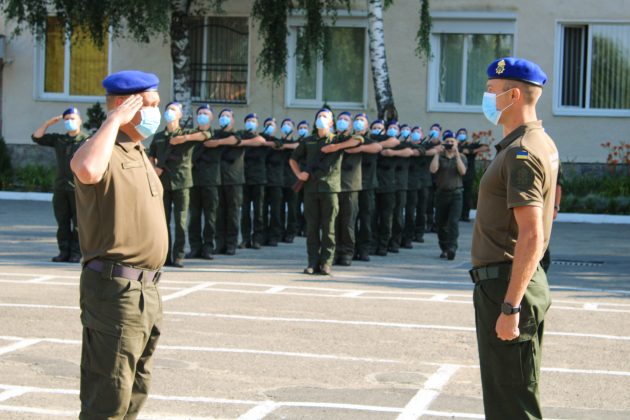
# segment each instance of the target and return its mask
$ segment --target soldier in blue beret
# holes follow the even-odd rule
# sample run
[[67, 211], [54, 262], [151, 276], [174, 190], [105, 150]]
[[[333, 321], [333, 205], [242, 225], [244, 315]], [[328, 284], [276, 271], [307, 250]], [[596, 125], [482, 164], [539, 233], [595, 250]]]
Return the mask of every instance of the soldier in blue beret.
[[281, 122], [280, 129], [282, 133], [282, 137], [280, 140], [282, 145], [283, 161], [283, 168], [284, 172], [283, 177], [282, 200], [281, 209], [281, 219], [282, 241], [286, 243], [293, 243], [294, 239], [298, 232], [298, 194], [292, 188], [297, 180], [289, 165], [289, 161], [292, 154], [299, 144], [299, 134], [296, 134], [297, 129], [293, 120], [287, 117]]
[[539, 263], [549, 242], [554, 211], [554, 199], [559, 165], [558, 152], [553, 141], [546, 133], [537, 117], [536, 106], [547, 78], [539, 66], [526, 59], [507, 57], [494, 60], [487, 69], [488, 81], [482, 104], [483, 113], [491, 123], [502, 125], [504, 137], [496, 147], [498, 153], [481, 178], [471, 252], [473, 269], [469, 272], [475, 285], [473, 297], [474, 301], [485, 413], [488, 419], [542, 418], [538, 386], [545, 315], [551, 303], [546, 274]]
[[75, 176], [78, 225], [83, 267], [80, 279], [80, 303], [83, 332], [81, 367], [81, 418], [136, 418], [147, 397], [150, 384], [152, 359], [160, 334], [162, 315], [162, 305], [157, 286], [168, 249], [168, 233], [164, 221], [163, 188], [142, 144], [142, 140], [155, 133], [160, 123], [160, 97], [157, 91], [158, 79], [155, 75], [138, 71], [122, 71], [108, 76], [103, 82], [107, 95], [106, 101], [108, 116], [98, 131], [76, 151], [70, 166]]

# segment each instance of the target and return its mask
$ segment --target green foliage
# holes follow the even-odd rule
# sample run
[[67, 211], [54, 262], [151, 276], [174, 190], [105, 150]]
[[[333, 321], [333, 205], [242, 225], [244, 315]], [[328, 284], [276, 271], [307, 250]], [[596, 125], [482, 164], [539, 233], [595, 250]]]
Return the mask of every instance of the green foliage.
[[423, 60], [423, 56], [427, 61], [431, 58], [432, 54], [430, 42], [430, 36], [432, 28], [432, 19], [430, 13], [430, 9], [429, 0], [422, 0], [420, 15], [420, 25], [416, 36], [417, 46], [415, 51], [417, 56]]
[[84, 122], [83, 126], [90, 131], [91, 134], [94, 134], [102, 124], [105, 121], [106, 115], [101, 105], [97, 102], [87, 110], [87, 115], [88, 119]]
[[56, 175], [56, 171], [54, 167], [49, 166], [29, 164], [21, 168], [17, 168], [14, 172], [14, 176], [10, 183], [5, 187], [8, 189], [20, 191], [43, 191], [45, 192], [52, 191]]
[[3, 137], [0, 136], [0, 188], [4, 188], [10, 181], [12, 177], [13, 171], [11, 162], [11, 158], [9, 154], [8, 149]]

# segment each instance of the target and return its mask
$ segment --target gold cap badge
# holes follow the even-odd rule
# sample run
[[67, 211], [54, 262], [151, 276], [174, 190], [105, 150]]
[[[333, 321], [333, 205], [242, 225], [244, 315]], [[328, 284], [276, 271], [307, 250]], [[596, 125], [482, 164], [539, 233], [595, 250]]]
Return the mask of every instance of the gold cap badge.
[[500, 60], [497, 65], [496, 72], [497, 75], [501, 75], [505, 70], [505, 64], [506, 66], [505, 60]]

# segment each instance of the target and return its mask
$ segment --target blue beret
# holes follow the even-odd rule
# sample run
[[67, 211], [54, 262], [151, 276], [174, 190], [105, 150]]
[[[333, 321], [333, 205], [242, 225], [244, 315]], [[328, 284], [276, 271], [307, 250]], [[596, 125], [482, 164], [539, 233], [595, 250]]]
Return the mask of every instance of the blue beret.
[[327, 108], [322, 108], [315, 114], [315, 118], [317, 118], [318, 117], [320, 113], [325, 112], [332, 114], [333, 114], [331, 110]]
[[463, 132], [467, 133], [467, 129], [465, 128], [461, 128], [456, 132], [458, 133]]
[[63, 112], [62, 117], [64, 117], [67, 115], [73, 114], [80, 115], [80, 114], [79, 110], [75, 107], [70, 107]]
[[418, 129], [422, 131], [422, 127], [420, 126], [415, 126], [412, 128], [412, 132], [413, 131]]
[[276, 122], [274, 118], [273, 117], [269, 117], [265, 119], [263, 124], [265, 124], [265, 126], [268, 122], [272, 122], [274, 123]]
[[155, 74], [142, 72], [137, 70], [126, 70], [114, 73], [108, 76], [103, 80], [102, 84], [108, 95], [125, 95], [149, 91], [156, 91], [159, 83], [159, 79]]
[[203, 109], [209, 110], [212, 114], [214, 114], [214, 110], [213, 109], [209, 104], [205, 103], [198, 106], [197, 111], [197, 112]]
[[245, 116], [244, 121], [245, 122], [249, 119], [258, 119], [258, 117], [256, 113], [250, 113]]
[[398, 123], [397, 120], [393, 119], [391, 120], [387, 123], [387, 127], [388, 127], [393, 125], [399, 128], [400, 128]]
[[374, 120], [370, 125], [370, 127], [374, 126], [376, 124], [380, 124], [384, 125], [384, 121], [380, 119], [376, 119], [378, 120]]
[[169, 106], [173, 105], [177, 107], [181, 110], [183, 109], [183, 105], [179, 102], [177, 101], [173, 101], [166, 104], [165, 108], [166, 110]]
[[442, 128], [440, 124], [439, 123], [435, 123], [431, 125], [431, 128], [436, 127], [438, 127], [439, 130], [442, 130]]
[[402, 130], [404, 128], [409, 128], [408, 124], [402, 124], [401, 126], [400, 124], [400, 129]]
[[308, 128], [309, 124], [306, 120], [303, 120], [299, 122], [298, 127], [302, 125], [306, 125]]
[[345, 111], [338, 114], [338, 117], [341, 117], [343, 115], [347, 116], [348, 118], [352, 119], [351, 113], [346, 111]]
[[284, 118], [286, 119], [282, 120], [281, 125], [284, 125], [285, 122], [291, 122], [289, 123], [294, 124], [294, 121], [290, 118]]
[[221, 110], [219, 114], [219, 117], [223, 115], [222, 114], [226, 112], [230, 112], [233, 116], [233, 111], [229, 108], [225, 108]]
[[505, 57], [494, 61], [490, 64], [487, 70], [488, 79], [504, 79], [520, 81], [541, 87], [547, 82], [547, 76], [541, 68], [536, 64], [528, 60], [514, 57]]
[[454, 138], [454, 136], [451, 130], [445, 130], [443, 133], [442, 140], [445, 140], [449, 138]]
[[368, 115], [365, 113], [357, 113], [354, 118], [355, 119], [361, 117], [367, 120], [369, 120]]

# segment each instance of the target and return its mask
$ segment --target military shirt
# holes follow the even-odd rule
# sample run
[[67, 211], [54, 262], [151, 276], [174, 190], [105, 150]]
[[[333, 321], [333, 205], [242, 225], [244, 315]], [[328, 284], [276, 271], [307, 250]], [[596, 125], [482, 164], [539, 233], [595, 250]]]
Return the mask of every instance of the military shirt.
[[[189, 188], [193, 186], [192, 168], [192, 157], [194, 149], [199, 143], [196, 141], [189, 141], [176, 145], [171, 145], [170, 140], [174, 137], [195, 133], [196, 129], [185, 129], [180, 127], [172, 132], [167, 131], [166, 129], [155, 134], [149, 148], [149, 156], [157, 160], [156, 166], [163, 170], [160, 179], [165, 190], [179, 190]], [[204, 132], [207, 140], [209, 134]]]
[[457, 157], [454, 154], [451, 158], [447, 157], [446, 152], [441, 152], [439, 155], [439, 167], [435, 175], [436, 191], [450, 192], [463, 187], [463, 176], [459, 174], [457, 167], [457, 159], [461, 160], [466, 167], [466, 162], [463, 158], [463, 156]]
[[[341, 190], [343, 192], [359, 191], [362, 190], [362, 153], [349, 154], [344, 152], [342, 155]], [[363, 137], [359, 135], [338, 135], [338, 142], [343, 142], [353, 138], [361, 141], [359, 145], [364, 143]]]
[[[297, 178], [293, 172], [289, 164], [289, 161], [295, 149], [283, 149], [284, 169], [284, 187], [289, 188], [293, 186], [297, 182]], [[283, 144], [291, 144], [295, 142], [287, 139], [283, 139]]]
[[[477, 142], [465, 144], [459, 146], [459, 150], [462, 155], [466, 157], [467, 163], [467, 171], [464, 177], [464, 181], [470, 181], [474, 180], [476, 173], [476, 162], [477, 154], [474, 152], [481, 147], [485, 145]], [[463, 150], [467, 150], [469, 153], [464, 155]]]
[[543, 211], [544, 249], [548, 246], [552, 226], [556, 185], [558, 176], [559, 158], [557, 149], [553, 141], [545, 132], [540, 121], [525, 123], [505, 137], [497, 146], [497, 155], [485, 172], [480, 183], [477, 211], [472, 240], [472, 264], [476, 267], [513, 260], [515, 246], [518, 235], [518, 228], [512, 208], [522, 206], [534, 206], [541, 207]]
[[378, 186], [376, 192], [379, 193], [391, 193], [397, 191], [396, 178], [396, 161], [395, 157], [386, 157], [379, 153], [377, 163], [377, 168]]
[[[217, 186], [221, 185], [221, 171], [220, 164], [221, 160], [222, 148], [209, 148], [204, 146], [203, 142], [197, 142], [194, 148], [192, 156], [192, 173], [194, 186]], [[197, 132], [201, 131], [210, 141], [215, 140], [211, 130], [205, 131], [197, 130]]]
[[89, 185], [83, 184], [76, 179], [76, 198], [79, 240], [84, 263], [96, 258], [122, 263], [130, 266], [153, 270], [161, 268], [165, 261], [168, 248], [168, 236], [163, 203], [163, 187], [146, 154], [144, 147], [141, 143], [135, 143], [125, 134], [119, 131], [107, 169], [98, 183]]
[[217, 130], [214, 137], [217, 139], [224, 139], [234, 135], [238, 141], [237, 145], [223, 146], [219, 147], [223, 150], [221, 156], [221, 185], [241, 185], [245, 184], [244, 164], [244, 148], [239, 146], [240, 140], [240, 135], [234, 131]]
[[[425, 155], [418, 158], [417, 162], [419, 167], [419, 180], [421, 188], [428, 188], [432, 186], [433, 182], [433, 178], [429, 168], [433, 157]], [[429, 150], [435, 147], [440, 143], [436, 144], [429, 141], [421, 143], [424, 150]]]
[[[269, 149], [263, 145], [259, 147], [245, 147], [244, 158], [245, 183], [248, 185], [265, 185], [267, 181], [266, 160]], [[247, 140], [255, 138], [259, 134], [249, 131], [241, 131], [240, 135], [243, 140]]]
[[267, 185], [269, 186], [284, 187], [284, 155], [283, 150], [279, 148], [282, 144], [281, 140], [273, 136], [262, 135], [266, 141], [275, 143], [275, 148], [264, 147], [268, 149], [266, 159]]
[[304, 187], [304, 193], [315, 193], [319, 192], [328, 193], [338, 193], [341, 189], [341, 173], [342, 151], [326, 154], [321, 152], [321, 148], [329, 144], [337, 143], [335, 136], [332, 133], [327, 136], [321, 138], [315, 135], [305, 138], [294, 151], [291, 158], [298, 162], [304, 161], [304, 170], [308, 172], [310, 176]]
[[85, 132], [80, 132], [74, 138], [68, 134], [54, 133], [44, 134], [41, 138], [31, 137], [34, 142], [42, 146], [53, 147], [55, 151], [57, 166], [57, 171], [54, 186], [54, 190], [59, 191], [73, 191], [75, 187], [74, 176], [70, 168], [70, 162], [76, 151], [89, 136]]
[[416, 190], [422, 188], [422, 162], [425, 158], [425, 148], [418, 144], [412, 143], [408, 146], [414, 150], [418, 150], [420, 156], [413, 156], [409, 158], [408, 189], [409, 190]]
[[[410, 159], [407, 157], [398, 157], [393, 157], [395, 166], [395, 177], [396, 191], [402, 191], [408, 189], [408, 185], [409, 167]], [[401, 150], [405, 149], [410, 148], [410, 144], [405, 142], [402, 142], [392, 150]]]
[[[369, 190], [378, 188], [377, 163], [378, 165], [379, 154], [362, 153], [362, 190]], [[366, 145], [386, 140], [388, 136], [384, 135], [380, 135], [366, 134], [364, 137], [364, 143]]]

